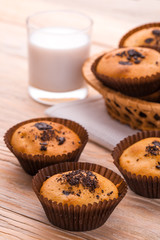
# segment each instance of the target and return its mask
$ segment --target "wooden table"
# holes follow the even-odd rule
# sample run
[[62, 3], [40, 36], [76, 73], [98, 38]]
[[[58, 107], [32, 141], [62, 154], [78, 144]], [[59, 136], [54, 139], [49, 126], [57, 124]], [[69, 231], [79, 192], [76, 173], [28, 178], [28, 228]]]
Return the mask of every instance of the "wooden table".
[[[0, 105], [1, 109], [0, 118], [0, 174], [1, 178], [0, 185], [0, 239], [29, 240], [47, 240], [74, 239], [81, 240], [85, 239], [90, 240], [104, 239], [111, 240], [151, 240], [160, 240], [160, 200], [149, 199], [138, 196], [129, 190], [127, 195], [124, 199], [118, 206], [105, 224], [98, 229], [90, 232], [70, 232], [59, 229], [50, 225], [46, 217], [40, 204], [31, 188], [31, 176], [24, 173], [16, 159], [6, 147], [3, 141], [3, 135], [7, 129], [18, 122], [35, 117], [44, 116], [44, 112], [46, 106], [36, 103], [28, 96], [27, 89], [27, 71], [26, 36], [25, 21], [26, 17], [36, 11], [56, 9], [65, 9], [70, 8], [84, 12], [91, 16], [94, 20], [93, 41], [91, 54], [100, 52], [105, 49], [116, 47], [119, 40], [122, 35], [131, 28], [140, 24], [147, 22], [160, 21], [159, 15], [160, 3], [158, 0], [147, 1], [145, 0], [138, 1], [128, 0], [78, 0], [74, 1], [70, 0], [11, 0], [0, 0], [0, 84]], [[118, 173], [112, 162], [112, 158], [109, 151], [94, 144], [89, 142], [81, 156], [80, 161], [87, 161], [101, 164], [110, 168]]]

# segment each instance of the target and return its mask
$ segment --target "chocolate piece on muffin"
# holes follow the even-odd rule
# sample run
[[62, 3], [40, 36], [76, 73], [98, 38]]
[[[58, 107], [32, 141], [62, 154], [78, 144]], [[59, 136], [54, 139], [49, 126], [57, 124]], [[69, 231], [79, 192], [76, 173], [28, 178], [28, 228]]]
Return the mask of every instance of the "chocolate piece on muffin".
[[152, 48], [156, 50], [160, 51], [160, 23], [152, 23], [150, 24], [146, 24], [136, 28], [130, 31], [122, 37], [121, 41], [120, 39], [119, 47], [143, 47]]
[[43, 184], [39, 193], [49, 200], [56, 201], [54, 202], [71, 205], [77, 206], [76, 205], [82, 206], [83, 205], [93, 204], [94, 202], [99, 203], [97, 202], [111, 199], [118, 198], [118, 190], [116, 186], [108, 179], [97, 173], [91, 171], [81, 170], [74, 170], [54, 175], [46, 180]]
[[23, 125], [16, 129], [16, 130], [13, 134], [11, 140], [11, 144], [13, 148], [22, 153], [24, 153], [34, 155], [46, 155], [50, 156], [54, 155], [54, 156], [66, 154], [69, 152], [75, 151], [77, 149], [81, 146], [81, 141], [78, 135], [70, 129], [62, 124], [50, 121], [34, 121], [36, 122], [31, 122]]
[[113, 89], [121, 92], [127, 95], [137, 97], [145, 96], [150, 94], [158, 90], [160, 86], [160, 80], [159, 82], [160, 74], [160, 54], [156, 51], [152, 49], [147, 48], [133, 47], [127, 48], [122, 48], [110, 51], [97, 59], [92, 66], [92, 70], [96, 77], [105, 85]]

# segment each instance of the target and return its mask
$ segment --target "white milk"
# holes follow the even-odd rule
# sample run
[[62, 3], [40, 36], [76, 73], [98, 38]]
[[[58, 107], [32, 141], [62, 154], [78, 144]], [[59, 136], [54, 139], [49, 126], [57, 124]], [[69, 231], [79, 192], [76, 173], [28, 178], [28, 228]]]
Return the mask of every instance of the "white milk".
[[90, 42], [88, 36], [82, 32], [78, 32], [78, 30], [66, 28], [43, 28], [32, 33], [29, 38], [29, 44], [28, 48], [29, 52], [29, 82], [30, 86], [47, 91], [52, 92], [60, 92], [71, 91], [79, 88], [83, 85], [83, 80], [81, 72], [81, 68], [84, 61], [89, 55], [89, 50]]

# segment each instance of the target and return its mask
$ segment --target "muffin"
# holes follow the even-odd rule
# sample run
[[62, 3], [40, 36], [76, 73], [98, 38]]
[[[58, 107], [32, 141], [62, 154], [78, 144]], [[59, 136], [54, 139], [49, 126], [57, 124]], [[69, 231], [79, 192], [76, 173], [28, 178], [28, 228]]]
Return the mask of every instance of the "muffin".
[[140, 132], [123, 140], [117, 145], [113, 151], [112, 155], [114, 159], [115, 164], [123, 175], [131, 189], [138, 194], [145, 197], [156, 198], [160, 198], [160, 131], [151, 131], [149, 132]]
[[79, 124], [69, 120], [57, 118], [39, 118], [37, 119], [32, 119], [18, 124], [9, 129], [5, 135], [4, 139], [7, 146], [14, 154], [16, 156], [24, 170], [29, 174], [34, 175], [37, 171], [43, 167], [56, 163], [67, 161], [77, 161], [83, 149], [86, 144], [88, 139], [88, 135], [85, 129]]
[[152, 48], [158, 51], [160, 51], [160, 23], [152, 23], [150, 24], [146, 24], [139, 27], [135, 28], [124, 35], [120, 41], [119, 46], [120, 47], [143, 47]]
[[11, 144], [14, 149], [19, 152], [27, 154], [38, 155], [45, 155], [52, 156], [52, 155], [56, 156], [69, 153], [70, 152], [77, 150], [81, 145], [82, 144], [80, 139], [78, 135], [70, 129], [62, 124], [46, 120], [44, 121], [39, 120], [41, 121], [38, 121], [27, 123], [17, 128], [15, 132], [13, 134], [11, 140]]
[[49, 200], [55, 201], [59, 203], [77, 206], [76, 205], [81, 206], [86, 203], [91, 204], [106, 200], [107, 201], [111, 199], [118, 198], [118, 190], [116, 186], [109, 180], [97, 173], [89, 171], [79, 169], [71, 171], [54, 175], [45, 181], [42, 186], [40, 192], [43, 196]]
[[119, 175], [108, 169], [99, 165], [79, 162], [80, 163], [72, 163], [67, 162], [59, 164], [53, 165], [42, 169], [33, 177], [32, 182], [33, 189], [39, 199], [50, 222], [56, 226], [67, 230], [76, 231], [85, 231], [94, 229], [104, 224], [114, 209], [126, 194], [127, 190], [126, 184]]
[[159, 89], [160, 85], [160, 54], [156, 51], [152, 49], [136, 47], [130, 47], [126, 48], [122, 48], [110, 51], [97, 59], [92, 66], [92, 70], [96, 77], [105, 85], [115, 90], [130, 96], [136, 97], [140, 97], [148, 95], [153, 93]]
[[132, 173], [133, 174], [147, 176], [151, 176], [154, 178], [155, 176], [160, 177], [160, 138], [152, 137], [144, 139], [143, 139], [135, 143], [126, 149], [124, 151], [120, 157], [119, 162], [120, 166], [125, 170]]

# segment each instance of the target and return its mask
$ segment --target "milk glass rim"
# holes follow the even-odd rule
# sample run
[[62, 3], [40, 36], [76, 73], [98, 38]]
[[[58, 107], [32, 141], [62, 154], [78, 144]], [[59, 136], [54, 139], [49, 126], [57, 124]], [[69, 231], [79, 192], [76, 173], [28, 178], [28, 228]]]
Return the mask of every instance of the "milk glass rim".
[[[78, 30], [74, 32], [75, 34], [75, 32], [79, 33], [84, 32], [90, 29], [93, 25], [93, 20], [87, 15], [81, 12], [73, 10], [50, 10], [46, 11], [42, 11], [36, 12], [31, 15], [29, 15], [26, 19], [26, 23], [28, 30], [30, 27], [36, 29], [34, 30], [39, 29], [40, 29], [39, 27], [35, 26], [36, 25], [30, 23], [30, 20], [35, 17], [41, 15], [49, 13], [73, 13], [83, 17], [87, 19], [88, 19], [89, 23], [88, 26], [82, 29], [76, 29]], [[74, 34], [72, 33], [67, 33], [67, 35]]]

